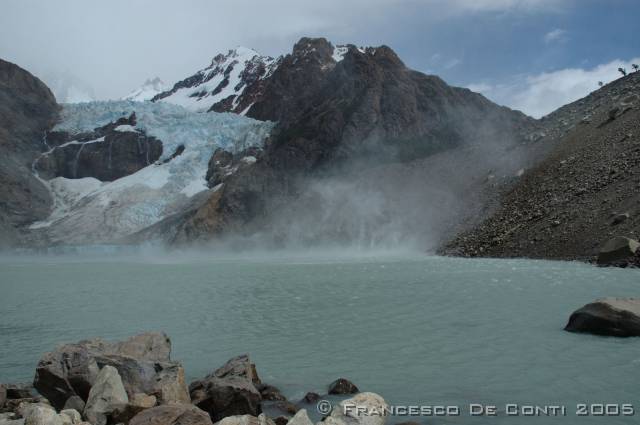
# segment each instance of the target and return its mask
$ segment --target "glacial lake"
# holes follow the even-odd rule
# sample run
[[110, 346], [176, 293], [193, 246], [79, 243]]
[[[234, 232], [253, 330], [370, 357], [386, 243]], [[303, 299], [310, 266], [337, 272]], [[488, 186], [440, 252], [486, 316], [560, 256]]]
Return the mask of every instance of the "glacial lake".
[[[408, 254], [355, 255], [338, 253], [233, 257], [160, 257], [149, 255], [113, 258], [17, 257], [0, 259], [0, 382], [31, 381], [39, 357], [59, 344], [97, 336], [116, 340], [147, 330], [165, 331], [173, 341], [172, 357], [183, 362], [189, 380], [204, 376], [236, 354], [250, 353], [263, 381], [278, 386], [293, 402], [309, 391], [326, 392], [326, 386], [337, 377], [347, 377], [363, 390], [379, 393], [392, 405], [460, 406], [461, 416], [392, 418], [390, 422], [413, 420], [426, 424], [632, 424], [640, 414], [640, 338], [619, 339], [568, 333], [562, 330], [571, 312], [596, 298], [607, 296], [640, 296], [640, 270], [601, 269], [580, 263], [519, 260], [456, 259]], [[633, 404], [636, 417], [577, 417], [576, 404]], [[566, 417], [508, 417], [504, 409], [506, 404], [566, 406]], [[497, 405], [498, 417], [469, 417], [468, 404]]]

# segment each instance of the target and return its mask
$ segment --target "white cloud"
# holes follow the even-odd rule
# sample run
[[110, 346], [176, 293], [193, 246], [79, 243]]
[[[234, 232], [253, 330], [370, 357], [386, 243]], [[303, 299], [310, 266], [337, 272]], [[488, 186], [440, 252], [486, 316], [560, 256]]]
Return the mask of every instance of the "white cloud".
[[566, 40], [567, 36], [567, 31], [559, 28], [551, 31], [550, 31], [544, 35], [544, 39], [545, 43], [549, 44], [555, 42], [561, 42]]
[[621, 66], [631, 71], [631, 63], [640, 63], [640, 58], [634, 58], [628, 61], [616, 60], [603, 64], [590, 69], [574, 68], [565, 69], [533, 75], [526, 75], [515, 77], [512, 82], [505, 84], [491, 84], [487, 82], [483, 82], [467, 85], [471, 90], [478, 91], [493, 101], [524, 112], [529, 115], [538, 118], [548, 114], [561, 106], [579, 99], [599, 88], [598, 81], [608, 83], [622, 76], [617, 70]]

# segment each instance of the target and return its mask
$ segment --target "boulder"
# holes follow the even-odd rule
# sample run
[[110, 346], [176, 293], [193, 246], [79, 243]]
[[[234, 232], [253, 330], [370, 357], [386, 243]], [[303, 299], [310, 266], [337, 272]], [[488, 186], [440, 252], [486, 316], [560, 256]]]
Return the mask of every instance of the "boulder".
[[80, 413], [74, 409], [64, 409], [59, 414], [63, 421], [63, 425], [76, 425], [82, 422], [82, 417]]
[[251, 415], [237, 415], [226, 417], [215, 423], [215, 425], [275, 425], [275, 422], [262, 413], [256, 417]]
[[564, 329], [571, 332], [589, 333], [599, 335], [623, 337], [640, 336], [640, 298], [605, 298], [586, 305], [574, 312], [570, 317], [568, 323]]
[[336, 395], [353, 394], [358, 393], [359, 391], [358, 387], [354, 384], [348, 380], [343, 378], [339, 378], [330, 384], [329, 387], [328, 394]]
[[208, 377], [214, 376], [220, 378], [225, 378], [231, 376], [235, 376], [245, 378], [256, 384], [260, 384], [261, 382], [256, 369], [255, 364], [251, 363], [250, 359], [248, 354], [243, 354], [232, 358], [224, 365], [216, 370], [211, 374]]
[[182, 403], [189, 403], [190, 399], [184, 378], [184, 371], [179, 362], [170, 361], [171, 342], [164, 333], [145, 333], [121, 342], [112, 343], [97, 339], [83, 341], [73, 344], [66, 344], [43, 356], [37, 366], [34, 387], [49, 400], [55, 408], [62, 409], [70, 397], [77, 396], [86, 401], [101, 368], [107, 365], [116, 368], [128, 395], [140, 393], [156, 395], [159, 405], [171, 402]]
[[324, 421], [324, 425], [384, 425], [387, 417], [385, 413], [388, 406], [384, 399], [377, 394], [368, 392], [360, 393], [349, 399], [344, 400], [334, 407], [331, 413]]
[[30, 404], [22, 409], [21, 413], [24, 419], [24, 425], [64, 425], [62, 418], [61, 418], [51, 406], [40, 404]]
[[301, 409], [288, 421], [288, 425], [313, 425], [313, 423], [310, 419], [305, 409]]
[[128, 425], [212, 425], [211, 419], [207, 413], [190, 404], [169, 404], [151, 408], [143, 411], [131, 419]]
[[307, 393], [306, 393], [302, 400], [303, 402], [308, 403], [315, 403], [320, 400], [320, 395], [314, 392], [309, 392]]
[[215, 376], [210, 376], [202, 380], [193, 382], [190, 386], [190, 394], [192, 402], [210, 415], [213, 421], [218, 421], [227, 416], [240, 415], [247, 415], [258, 416], [261, 412], [261, 395], [250, 380], [240, 376], [229, 375], [224, 378], [219, 378]]
[[276, 425], [287, 425], [289, 420], [289, 418], [285, 416], [279, 416], [274, 419], [273, 420], [275, 424]]
[[274, 401], [283, 401], [287, 398], [281, 393], [279, 389], [273, 386], [265, 384], [261, 384], [256, 386], [256, 387], [260, 393], [263, 400]]
[[125, 405], [120, 405], [116, 407], [112, 415], [115, 422], [120, 423], [128, 423], [131, 419], [144, 410], [154, 407], [157, 401], [155, 396], [137, 393], [129, 398], [129, 402]]
[[79, 412], [83, 412], [85, 407], [85, 403], [83, 399], [76, 395], [75, 395], [68, 398], [64, 405], [63, 410], [68, 410], [72, 409], [77, 411]]
[[118, 406], [126, 405], [129, 400], [120, 376], [116, 368], [106, 365], [101, 370], [97, 377], [95, 382], [90, 391], [84, 412], [84, 416], [94, 425], [106, 425], [111, 416]]
[[7, 397], [7, 393], [6, 388], [4, 385], [0, 384], [0, 408], [4, 407]]
[[636, 240], [624, 237], [616, 237], [609, 240], [601, 247], [597, 260], [598, 264], [605, 265], [627, 260], [635, 255], [638, 250], [640, 243]]

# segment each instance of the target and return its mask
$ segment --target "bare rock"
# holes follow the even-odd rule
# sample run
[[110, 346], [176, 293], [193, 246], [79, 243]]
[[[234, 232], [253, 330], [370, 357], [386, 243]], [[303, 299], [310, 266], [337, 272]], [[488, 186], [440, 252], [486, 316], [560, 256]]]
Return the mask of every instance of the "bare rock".
[[333, 382], [329, 386], [328, 394], [336, 395], [353, 394], [358, 393], [359, 391], [358, 387], [350, 381], [344, 378], [340, 378]]
[[3, 384], [0, 384], [0, 408], [4, 407], [7, 397], [7, 393], [6, 388]]
[[302, 400], [303, 402], [310, 403], [314, 403], [320, 400], [320, 395], [314, 392], [309, 392], [307, 393], [306, 393]]
[[352, 398], [343, 401], [333, 408], [331, 413], [324, 421], [324, 425], [384, 425], [387, 417], [384, 413], [388, 407], [384, 399], [376, 393], [364, 392], [356, 395]]
[[71, 409], [75, 410], [79, 412], [83, 412], [85, 407], [85, 403], [83, 399], [76, 395], [75, 395], [68, 398], [64, 405], [63, 410], [71, 410]]
[[228, 416], [241, 415], [249, 415], [256, 416], [261, 413], [261, 395], [249, 379], [243, 377], [230, 375], [224, 378], [220, 378], [213, 376], [208, 377], [202, 380], [193, 382], [190, 386], [190, 393], [192, 402], [201, 409], [209, 413], [213, 421], [218, 421]]
[[275, 425], [275, 422], [262, 413], [256, 417], [251, 415], [237, 415], [226, 417], [219, 421], [214, 424], [217, 425]]
[[640, 336], [640, 299], [636, 298], [605, 298], [586, 305], [576, 311], [571, 315], [567, 324], [565, 330], [572, 332], [589, 333], [598, 335], [624, 337], [636, 336]]
[[260, 393], [263, 400], [274, 401], [283, 401], [287, 398], [281, 393], [279, 389], [273, 386], [265, 384], [261, 384], [256, 386], [256, 387]]
[[96, 381], [90, 391], [84, 412], [85, 417], [94, 425], [106, 425], [109, 418], [119, 405], [126, 405], [129, 400], [120, 376], [116, 368], [107, 365], [103, 367], [97, 377]]
[[64, 409], [59, 414], [62, 420], [64, 425], [76, 425], [82, 423], [82, 416], [77, 410], [73, 409]]
[[208, 376], [214, 376], [220, 378], [225, 378], [231, 376], [235, 376], [245, 378], [256, 384], [260, 384], [261, 382], [256, 369], [255, 364], [251, 363], [250, 358], [248, 354], [243, 354], [238, 356], [234, 357], [229, 360], [221, 367], [213, 372], [214, 373]]
[[188, 404], [169, 404], [151, 408], [143, 411], [130, 420], [129, 425], [212, 425], [209, 415], [195, 406]]
[[313, 423], [310, 419], [305, 409], [301, 409], [288, 421], [288, 425], [313, 425]]
[[616, 237], [609, 240], [601, 247], [597, 261], [599, 265], [604, 265], [626, 260], [634, 256], [640, 245], [638, 241], [624, 237]]
[[23, 415], [25, 425], [64, 425], [62, 418], [61, 418], [51, 406], [40, 404], [31, 404], [22, 409], [22, 417]]

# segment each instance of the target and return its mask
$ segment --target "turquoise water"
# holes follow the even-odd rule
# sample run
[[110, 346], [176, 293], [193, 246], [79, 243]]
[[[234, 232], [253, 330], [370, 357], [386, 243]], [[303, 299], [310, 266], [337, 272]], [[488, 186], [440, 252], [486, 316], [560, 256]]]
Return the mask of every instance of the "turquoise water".
[[[566, 333], [562, 329], [571, 311], [601, 296], [640, 296], [640, 271], [601, 269], [578, 263], [513, 260], [469, 260], [411, 255], [359, 256], [333, 255], [198, 259], [154, 257], [107, 260], [37, 259], [0, 259], [0, 381], [30, 381], [40, 355], [57, 344], [97, 336], [115, 340], [146, 330], [164, 330], [173, 340], [173, 358], [183, 361], [189, 379], [203, 376], [235, 354], [250, 352], [262, 380], [280, 387], [294, 401], [308, 391], [324, 392], [327, 384], [341, 375], [354, 381], [362, 390], [378, 392], [391, 404], [457, 405], [461, 407], [461, 417], [407, 418], [431, 424], [511, 424], [635, 423], [632, 417], [580, 418], [575, 415], [576, 403], [632, 403], [640, 416], [640, 338], [618, 339]], [[508, 403], [567, 406], [567, 417], [507, 418], [468, 417], [468, 403], [492, 404], [502, 408]]]

